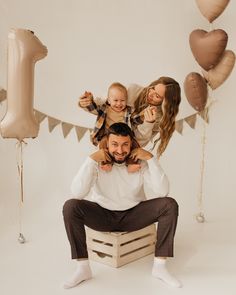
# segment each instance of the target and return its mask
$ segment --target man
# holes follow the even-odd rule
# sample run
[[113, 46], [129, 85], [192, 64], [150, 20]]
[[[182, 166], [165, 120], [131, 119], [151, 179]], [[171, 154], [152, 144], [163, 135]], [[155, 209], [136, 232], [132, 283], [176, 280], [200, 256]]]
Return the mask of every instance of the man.
[[[64, 287], [69, 288], [73, 287], [85, 280], [90, 279], [92, 275], [88, 259], [88, 254], [86, 244], [85, 225], [97, 231], [134, 231], [145, 227], [155, 222], [158, 222], [157, 233], [157, 240], [155, 248], [155, 254], [152, 275], [175, 287], [180, 287], [181, 283], [169, 273], [166, 267], [166, 257], [173, 257], [173, 242], [178, 216], [178, 205], [175, 200], [167, 196], [169, 187], [167, 178], [156, 158], [149, 152], [141, 148], [134, 149], [131, 154], [132, 142], [134, 139], [131, 129], [124, 123], [115, 123], [108, 128], [107, 135], [107, 149], [101, 149], [89, 156], [79, 170], [72, 183], [71, 188], [72, 193], [75, 198], [67, 201], [64, 206], [63, 211], [65, 226], [67, 234], [71, 247], [72, 259], [77, 259], [77, 269], [70, 279], [65, 282]], [[140, 170], [134, 173], [128, 173], [125, 163], [128, 156], [135, 160], [140, 160]], [[99, 163], [105, 161], [113, 161], [113, 166], [111, 172], [106, 172], [99, 168]], [[83, 200], [91, 190], [91, 195], [92, 201]]]

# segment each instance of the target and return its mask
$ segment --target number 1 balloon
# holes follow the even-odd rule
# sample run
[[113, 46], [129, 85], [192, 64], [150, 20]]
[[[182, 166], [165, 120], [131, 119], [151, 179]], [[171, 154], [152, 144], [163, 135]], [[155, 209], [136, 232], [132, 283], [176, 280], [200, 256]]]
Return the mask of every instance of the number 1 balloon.
[[11, 29], [8, 35], [8, 65], [7, 88], [7, 111], [0, 125], [1, 133], [4, 138], [15, 138], [21, 141], [25, 138], [33, 138], [37, 137], [39, 129], [39, 124], [34, 115], [33, 105], [34, 87], [34, 66], [37, 61], [44, 58], [47, 54], [47, 49], [34, 34], [33, 31], [21, 29]]

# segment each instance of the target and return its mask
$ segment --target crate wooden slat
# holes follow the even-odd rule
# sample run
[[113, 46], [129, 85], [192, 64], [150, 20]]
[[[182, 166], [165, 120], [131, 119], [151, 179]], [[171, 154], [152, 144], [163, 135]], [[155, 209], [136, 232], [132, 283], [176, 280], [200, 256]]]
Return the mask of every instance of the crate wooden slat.
[[139, 230], [127, 233], [123, 233], [120, 237], [119, 239], [119, 243], [122, 244], [128, 242], [137, 238], [139, 238], [146, 235], [155, 234], [156, 236], [156, 229], [154, 224]]
[[103, 243], [101, 242], [96, 241], [98, 240], [93, 240], [92, 238], [88, 237], [87, 242], [88, 247], [95, 251], [103, 253], [101, 252], [103, 252], [110, 255], [114, 255], [114, 253], [117, 252], [113, 250], [117, 249], [116, 245], [114, 245], [110, 246]]
[[148, 255], [154, 252], [155, 248], [155, 245], [151, 245], [144, 248], [128, 254], [119, 258], [117, 267], [124, 265], [128, 263], [136, 260], [143, 257]]
[[127, 244], [122, 245], [119, 249], [119, 254], [120, 256], [125, 255], [125, 254], [136, 250], [142, 248], [146, 246], [153, 245], [153, 244], [155, 241], [153, 239], [153, 235], [150, 235], [143, 238], [138, 239], [140, 240], [135, 240]]
[[155, 248], [156, 236], [156, 228], [155, 223], [140, 230], [135, 231], [131, 232], [100, 232], [93, 230], [89, 228], [86, 228], [87, 242], [88, 251], [90, 259], [115, 267], [119, 267], [130, 262], [138, 259], [142, 257], [150, 254], [154, 252]]

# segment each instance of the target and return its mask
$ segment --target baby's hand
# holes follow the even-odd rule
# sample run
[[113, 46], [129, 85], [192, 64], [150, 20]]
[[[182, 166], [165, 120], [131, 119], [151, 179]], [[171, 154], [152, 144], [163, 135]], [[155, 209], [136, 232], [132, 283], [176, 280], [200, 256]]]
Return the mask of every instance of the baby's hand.
[[93, 96], [91, 92], [88, 92], [86, 90], [82, 96], [80, 96], [79, 101], [78, 103], [80, 107], [85, 108], [83, 107], [88, 107], [93, 101]]

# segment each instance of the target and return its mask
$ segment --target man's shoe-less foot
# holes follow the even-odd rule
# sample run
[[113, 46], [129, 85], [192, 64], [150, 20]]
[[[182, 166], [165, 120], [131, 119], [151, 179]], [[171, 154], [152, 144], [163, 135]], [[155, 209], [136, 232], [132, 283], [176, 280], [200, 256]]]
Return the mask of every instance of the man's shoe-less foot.
[[152, 271], [152, 275], [156, 278], [157, 278], [163, 281], [167, 284], [173, 287], [178, 288], [182, 287], [182, 283], [180, 281], [170, 274], [166, 267], [166, 259], [163, 259], [155, 257]]
[[92, 275], [91, 268], [90, 268], [88, 260], [84, 260], [80, 261], [77, 261], [77, 267], [75, 271], [71, 277], [66, 281], [64, 282], [63, 287], [66, 289], [72, 288], [79, 284], [83, 281], [88, 280], [92, 278]]

